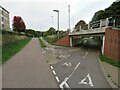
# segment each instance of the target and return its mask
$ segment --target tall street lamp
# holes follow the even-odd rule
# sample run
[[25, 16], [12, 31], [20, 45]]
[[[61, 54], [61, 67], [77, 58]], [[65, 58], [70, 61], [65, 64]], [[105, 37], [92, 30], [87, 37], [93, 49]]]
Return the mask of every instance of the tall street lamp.
[[59, 10], [53, 10], [53, 11], [58, 13], [58, 41], [59, 39]]
[[69, 26], [69, 33], [70, 31], [70, 5], [68, 5], [68, 14]]

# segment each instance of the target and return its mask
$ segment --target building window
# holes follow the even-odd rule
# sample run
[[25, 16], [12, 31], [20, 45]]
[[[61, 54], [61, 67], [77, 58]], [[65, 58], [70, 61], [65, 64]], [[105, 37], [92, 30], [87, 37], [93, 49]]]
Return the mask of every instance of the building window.
[[3, 9], [2, 11], [2, 16], [3, 14]]
[[4, 28], [4, 24], [2, 24], [2, 28]]
[[4, 22], [4, 17], [2, 17], [2, 21]]

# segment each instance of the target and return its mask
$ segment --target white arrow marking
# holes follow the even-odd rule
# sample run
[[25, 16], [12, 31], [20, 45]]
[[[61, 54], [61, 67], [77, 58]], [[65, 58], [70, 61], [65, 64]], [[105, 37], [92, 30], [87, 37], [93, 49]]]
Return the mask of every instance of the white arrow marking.
[[[87, 85], [88, 84], [93, 87], [94, 87], [93, 82], [92, 84], [92, 80], [89, 73], [81, 82], [78, 83], [81, 84], [86, 84]], [[89, 83], [85, 82], [85, 81], [88, 77]]]

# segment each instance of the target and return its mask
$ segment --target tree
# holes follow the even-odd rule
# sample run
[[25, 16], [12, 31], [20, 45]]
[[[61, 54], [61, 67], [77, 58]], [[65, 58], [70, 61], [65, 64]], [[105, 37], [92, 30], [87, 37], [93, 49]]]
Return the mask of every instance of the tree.
[[47, 32], [49, 36], [50, 35], [56, 34], [56, 32], [54, 28], [52, 27], [51, 26]]
[[25, 32], [26, 28], [25, 24], [21, 17], [19, 16], [14, 16], [13, 21], [13, 30], [19, 32]]
[[43, 32], [43, 36], [45, 37], [49, 35], [53, 35], [56, 34], [56, 30], [52, 27], [50, 27], [48, 31]]
[[103, 10], [98, 10], [100, 11], [97, 11], [94, 15], [92, 19], [92, 21], [96, 21], [107, 18], [108, 17], [108, 13]]
[[103, 19], [110, 18], [111, 17], [119, 22], [118, 19], [119, 17], [120, 19], [120, 1], [118, 2], [113, 2], [109, 7], [104, 10], [100, 10], [95, 13], [93, 17], [91, 22]]
[[26, 36], [33, 37], [35, 33], [35, 30], [29, 29], [25, 30], [25, 32]]
[[80, 20], [75, 26], [75, 30], [78, 31], [80, 30], [80, 25], [81, 27], [81, 29], [86, 30], [88, 29], [87, 26], [86, 22], [84, 20]]

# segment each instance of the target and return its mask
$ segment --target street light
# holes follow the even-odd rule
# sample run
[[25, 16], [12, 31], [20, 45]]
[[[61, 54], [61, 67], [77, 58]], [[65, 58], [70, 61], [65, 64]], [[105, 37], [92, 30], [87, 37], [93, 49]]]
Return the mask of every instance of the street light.
[[53, 11], [58, 13], [58, 41], [59, 39], [59, 10], [53, 10]]
[[68, 5], [68, 14], [69, 26], [69, 33], [70, 31], [70, 5]]

